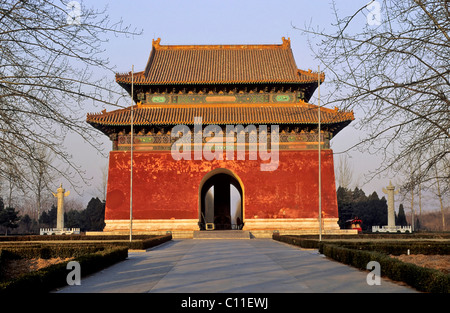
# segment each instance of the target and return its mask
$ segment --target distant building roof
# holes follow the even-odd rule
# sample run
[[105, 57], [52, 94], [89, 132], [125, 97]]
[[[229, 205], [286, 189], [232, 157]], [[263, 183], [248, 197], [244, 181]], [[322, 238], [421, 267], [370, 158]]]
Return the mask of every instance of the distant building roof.
[[[283, 37], [282, 44], [260, 45], [160, 45], [160, 38], [152, 41], [152, 50], [144, 71], [134, 73], [134, 84], [141, 85], [212, 84], [227, 84], [282, 83], [306, 83], [317, 82], [318, 74], [311, 71], [304, 71], [297, 68], [290, 45], [290, 40]], [[131, 73], [116, 74], [116, 82], [122, 85], [131, 84]], [[320, 76], [321, 81], [325, 80], [323, 72]]]

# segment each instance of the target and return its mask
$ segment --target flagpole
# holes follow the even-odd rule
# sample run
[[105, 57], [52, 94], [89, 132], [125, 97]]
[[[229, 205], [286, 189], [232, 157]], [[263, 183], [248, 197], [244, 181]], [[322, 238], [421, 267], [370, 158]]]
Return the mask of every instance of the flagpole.
[[318, 139], [318, 153], [319, 171], [318, 169], [319, 175], [318, 180], [319, 188], [318, 192], [319, 196], [319, 240], [320, 242], [322, 239], [322, 211], [321, 190], [321, 129], [320, 98], [320, 64], [318, 67]]
[[131, 89], [131, 138], [130, 159], [130, 216], [129, 237], [130, 243], [132, 240], [132, 222], [133, 216], [132, 212], [133, 204], [133, 143], [134, 139], [133, 137], [134, 129], [133, 122], [134, 124], [133, 108], [134, 102], [133, 98], [134, 77], [134, 65], [132, 65], [131, 78], [132, 76]]

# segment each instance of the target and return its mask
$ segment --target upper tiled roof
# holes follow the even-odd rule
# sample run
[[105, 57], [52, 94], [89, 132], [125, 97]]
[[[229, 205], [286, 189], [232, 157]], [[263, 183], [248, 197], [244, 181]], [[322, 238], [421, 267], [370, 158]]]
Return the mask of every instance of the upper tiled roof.
[[[297, 68], [290, 45], [290, 40], [282, 37], [283, 44], [272, 45], [160, 45], [160, 39], [153, 40], [152, 49], [148, 62], [144, 71], [134, 73], [134, 84], [164, 85], [171, 84], [225, 84], [248, 83], [304, 83], [317, 82], [318, 74], [311, 71], [304, 71]], [[116, 74], [116, 81], [120, 84], [131, 84], [131, 73], [125, 74]], [[321, 81], [325, 80], [322, 72]]]

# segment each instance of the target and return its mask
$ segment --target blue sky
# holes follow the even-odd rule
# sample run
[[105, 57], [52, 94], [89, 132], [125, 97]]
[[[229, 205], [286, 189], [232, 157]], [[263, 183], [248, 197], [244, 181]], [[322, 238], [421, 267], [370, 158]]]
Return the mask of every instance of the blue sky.
[[[112, 38], [108, 48], [108, 56], [119, 70], [128, 70], [133, 62], [137, 70], [144, 67], [150, 51], [152, 39], [161, 38], [161, 44], [247, 44], [280, 43], [283, 36], [291, 38], [293, 51], [299, 68], [317, 68], [317, 63], [313, 59], [307, 46], [306, 37], [302, 36], [300, 31], [294, 29], [292, 25], [301, 27], [310, 23], [321, 28], [329, 29], [334, 17], [329, 2], [324, 0], [314, 1], [298, 0], [294, 1], [240, 0], [205, 0], [129, 1], [106, 1], [92, 0], [84, 3], [88, 6], [102, 8], [107, 5], [109, 14], [112, 21], [123, 19], [125, 25], [129, 24], [143, 31], [143, 35], [131, 39]], [[363, 5], [366, 1], [354, 1], [338, 0], [340, 14], [349, 14]], [[363, 16], [353, 23], [357, 28], [359, 23], [362, 29], [366, 24]]]
[[[85, 6], [102, 9], [107, 5], [107, 11], [112, 22], [122, 19], [124, 24], [143, 31], [143, 35], [129, 38], [111, 36], [110, 41], [104, 46], [106, 50], [105, 55], [118, 72], [129, 72], [133, 64], [136, 72], [144, 69], [151, 49], [152, 40], [160, 37], [162, 44], [273, 44], [281, 43], [281, 37], [290, 37], [291, 45], [298, 68], [316, 70], [320, 64], [313, 56], [307, 42], [307, 37], [292, 26], [303, 27], [307, 24], [317, 28], [332, 30], [331, 23], [336, 22], [329, 0], [310, 1], [300, 0], [291, 1], [245, 0], [214, 0], [118, 1], [91, 0], [83, 2]], [[389, 183], [389, 178], [383, 177], [363, 186], [365, 172], [375, 169], [378, 161], [374, 157], [354, 152], [350, 155], [355, 178], [367, 193], [377, 192], [379, 196], [383, 196], [381, 189]], [[75, 138], [69, 138], [71, 146], [75, 147], [73, 154], [76, 162], [85, 167], [88, 172], [100, 178], [100, 167], [107, 164], [107, 159], [97, 154], [95, 150]], [[340, 132], [332, 141], [332, 147], [335, 153], [344, 151], [355, 143], [361, 135], [352, 125]], [[341, 17], [352, 14], [369, 1], [359, 1], [337, 0], [336, 5]], [[361, 14], [350, 25], [349, 30], [360, 31], [366, 26], [365, 16]], [[95, 192], [95, 187], [97, 183], [94, 179], [92, 187], [86, 187], [84, 197], [87, 201]], [[110, 151], [111, 145], [109, 139], [103, 136], [106, 151]], [[102, 108], [87, 107], [86, 112], [99, 112]], [[326, 95], [327, 87], [325, 83], [321, 88], [321, 94]], [[317, 91], [310, 103], [317, 104]], [[109, 111], [114, 107], [104, 107]], [[358, 112], [354, 113], [358, 119]], [[335, 156], [335, 165], [338, 160]], [[110, 74], [113, 81], [114, 76]]]

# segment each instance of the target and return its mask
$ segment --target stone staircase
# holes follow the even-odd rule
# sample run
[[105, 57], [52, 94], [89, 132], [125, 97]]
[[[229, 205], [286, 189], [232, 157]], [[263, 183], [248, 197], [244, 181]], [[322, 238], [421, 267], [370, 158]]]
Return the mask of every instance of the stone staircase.
[[210, 231], [194, 231], [193, 238], [194, 239], [251, 239], [251, 236], [249, 231], [239, 230], [214, 230]]

